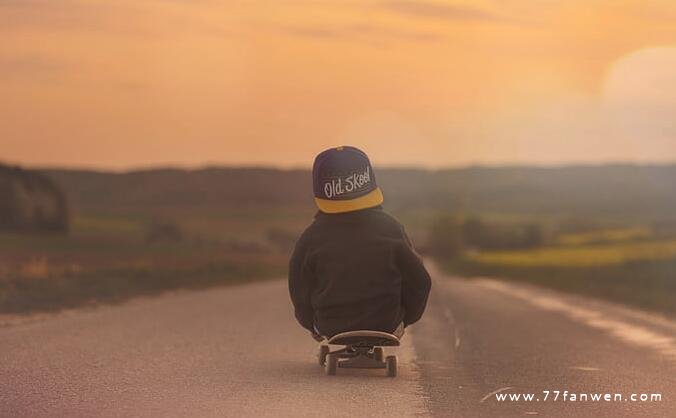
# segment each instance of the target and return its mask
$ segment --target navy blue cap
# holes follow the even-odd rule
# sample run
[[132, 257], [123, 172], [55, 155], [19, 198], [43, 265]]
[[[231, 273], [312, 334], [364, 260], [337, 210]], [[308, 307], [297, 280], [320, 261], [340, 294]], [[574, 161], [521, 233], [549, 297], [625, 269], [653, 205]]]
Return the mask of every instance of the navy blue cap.
[[380, 205], [383, 201], [383, 194], [377, 185], [375, 176], [369, 158], [363, 151], [351, 146], [341, 146], [323, 151], [315, 159], [313, 167], [313, 189], [316, 204], [322, 212], [331, 213], [340, 213], [363, 209]]

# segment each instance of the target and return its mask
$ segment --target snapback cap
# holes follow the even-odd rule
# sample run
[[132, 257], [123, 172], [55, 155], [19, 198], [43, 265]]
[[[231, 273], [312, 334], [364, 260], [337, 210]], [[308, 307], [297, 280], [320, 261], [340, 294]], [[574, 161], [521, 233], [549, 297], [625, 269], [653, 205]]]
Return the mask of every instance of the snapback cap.
[[341, 213], [359, 210], [377, 206], [383, 203], [383, 195], [377, 184], [373, 170], [367, 155], [363, 151], [351, 146], [341, 146], [323, 151], [316, 157], [313, 167], [313, 187], [315, 202], [321, 212], [330, 213]]

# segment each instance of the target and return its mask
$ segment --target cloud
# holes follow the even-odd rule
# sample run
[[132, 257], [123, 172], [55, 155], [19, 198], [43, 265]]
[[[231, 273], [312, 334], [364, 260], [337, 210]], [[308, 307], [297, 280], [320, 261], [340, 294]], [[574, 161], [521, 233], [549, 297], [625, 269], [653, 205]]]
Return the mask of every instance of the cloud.
[[434, 19], [460, 21], [478, 21], [508, 23], [516, 21], [511, 18], [480, 9], [464, 6], [427, 1], [423, 0], [419, 1], [401, 0], [389, 0], [379, 4], [378, 7], [384, 10], [412, 17], [430, 18]]
[[103, 3], [84, 3], [78, 0], [47, 1], [43, 0], [0, 0], [0, 12], [3, 17], [3, 24], [0, 28], [0, 32], [17, 29], [23, 30], [30, 29], [38, 29], [43, 31], [80, 29], [89, 30], [100, 30], [104, 18], [117, 10], [114, 6]]
[[322, 26], [289, 26], [281, 28], [282, 32], [294, 36], [313, 39], [358, 40], [356, 41], [373, 40], [379, 41], [395, 39], [413, 42], [434, 42], [440, 40], [441, 36], [435, 32], [410, 30], [379, 26], [368, 24], [353, 24], [347, 25], [330, 27]]
[[108, 2], [96, 2], [85, 0], [0, 0], [0, 34], [22, 34], [34, 32], [49, 33], [82, 33], [118, 37], [144, 38], [143, 40], [174, 34], [191, 34], [220, 38], [232, 38], [238, 31], [239, 25], [215, 13], [211, 6], [210, 0], [119, 0]]
[[55, 61], [43, 56], [27, 54], [7, 56], [0, 56], [0, 74], [4, 77], [23, 77], [50, 76], [62, 69], [62, 66], [56, 63]]
[[46, 0], [0, 0], [0, 8], [21, 8], [44, 7], [49, 7], [53, 2]]

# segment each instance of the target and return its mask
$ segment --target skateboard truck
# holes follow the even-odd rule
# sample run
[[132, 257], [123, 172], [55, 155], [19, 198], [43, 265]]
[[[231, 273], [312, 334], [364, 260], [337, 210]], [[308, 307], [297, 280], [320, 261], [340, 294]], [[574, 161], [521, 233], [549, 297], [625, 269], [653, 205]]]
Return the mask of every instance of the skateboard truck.
[[[397, 373], [397, 357], [393, 355], [385, 357], [383, 347], [388, 346], [400, 346], [400, 341], [396, 336], [385, 332], [377, 331], [361, 330], [341, 333], [334, 336], [320, 346], [319, 359], [319, 364], [324, 367], [327, 375], [335, 375], [339, 368], [386, 369], [387, 376], [395, 377]], [[330, 351], [329, 345], [343, 345], [344, 347], [334, 351]]]

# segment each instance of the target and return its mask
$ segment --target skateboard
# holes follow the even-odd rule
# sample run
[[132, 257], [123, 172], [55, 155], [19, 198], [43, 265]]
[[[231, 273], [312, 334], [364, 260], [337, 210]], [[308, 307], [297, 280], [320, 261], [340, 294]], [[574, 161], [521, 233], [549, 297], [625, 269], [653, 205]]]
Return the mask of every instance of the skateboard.
[[[396, 336], [385, 332], [364, 330], [339, 333], [320, 345], [319, 358], [319, 364], [324, 367], [327, 375], [335, 375], [338, 368], [386, 369], [386, 375], [394, 378], [397, 374], [397, 357], [393, 355], [384, 356], [383, 347], [400, 346], [400, 341]], [[345, 347], [334, 351], [330, 351], [329, 345], [341, 345]]]

